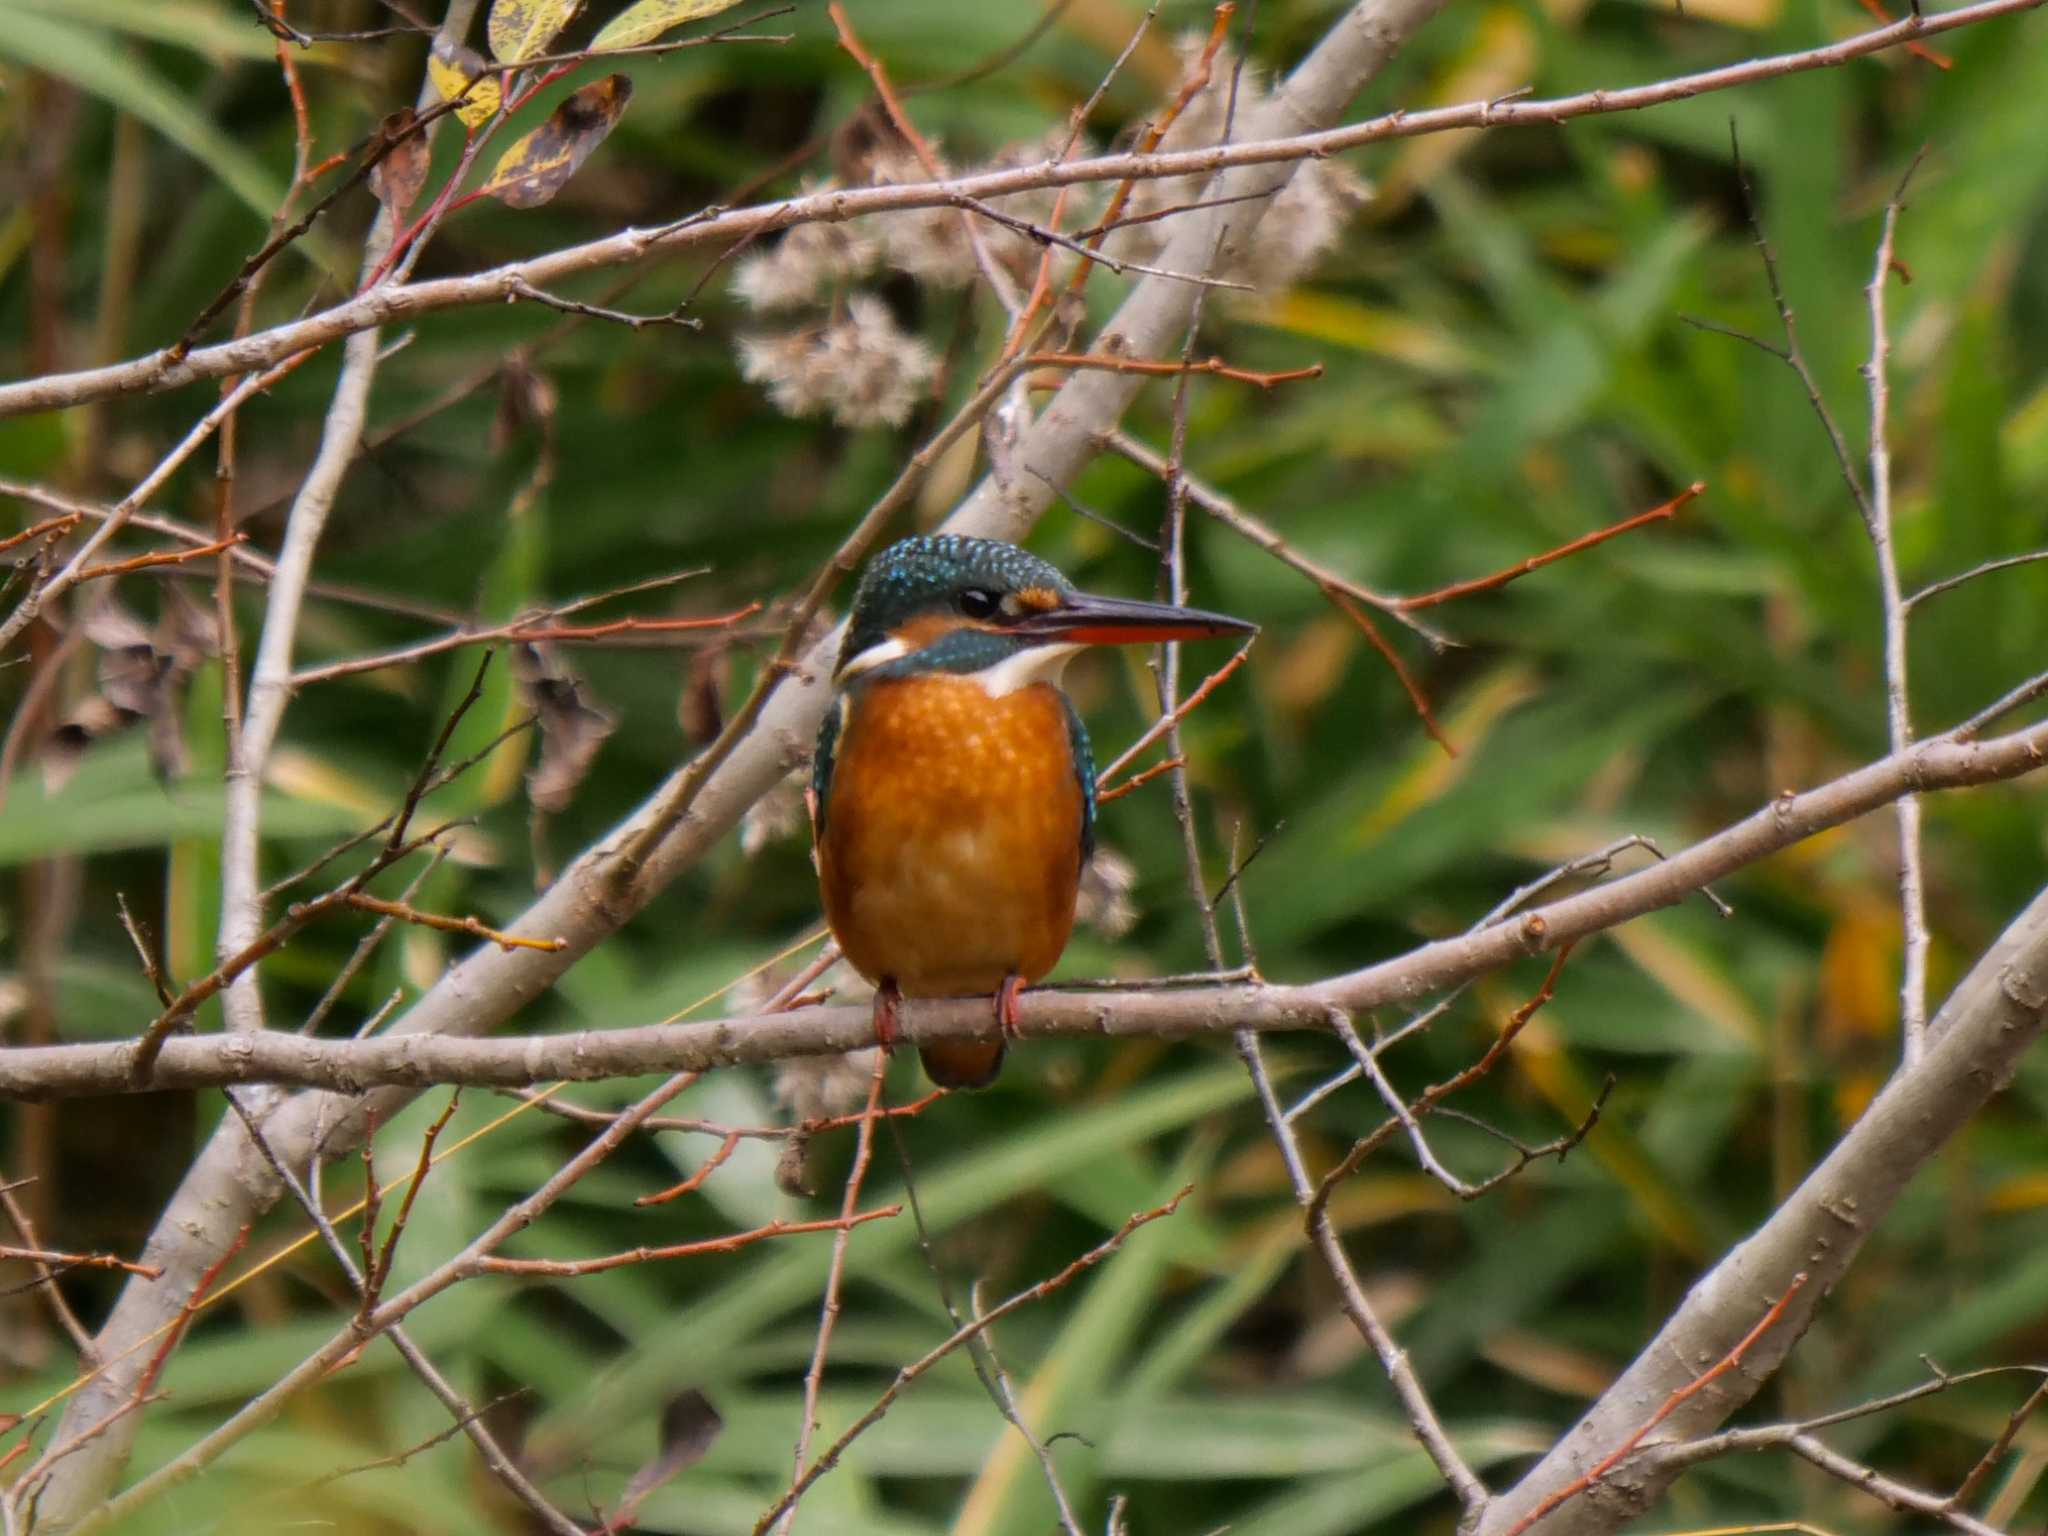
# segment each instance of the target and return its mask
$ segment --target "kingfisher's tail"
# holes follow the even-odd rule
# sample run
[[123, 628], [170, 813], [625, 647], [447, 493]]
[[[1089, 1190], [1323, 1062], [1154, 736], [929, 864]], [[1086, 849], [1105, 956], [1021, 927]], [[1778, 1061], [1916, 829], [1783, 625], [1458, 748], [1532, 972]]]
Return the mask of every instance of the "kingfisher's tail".
[[1006, 1050], [1006, 1041], [997, 1039], [992, 1041], [957, 1041], [937, 1042], [919, 1046], [919, 1055], [926, 1074], [935, 1085], [951, 1089], [981, 1089], [993, 1083], [999, 1074]]

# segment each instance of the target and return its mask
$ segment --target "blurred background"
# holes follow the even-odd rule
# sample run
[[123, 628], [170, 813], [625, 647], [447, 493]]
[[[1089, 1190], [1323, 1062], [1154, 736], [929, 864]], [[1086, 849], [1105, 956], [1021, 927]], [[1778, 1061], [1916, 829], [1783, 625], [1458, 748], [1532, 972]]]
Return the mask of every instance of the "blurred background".
[[[1288, 981], [1350, 969], [1462, 928], [1544, 868], [1636, 832], [1673, 849], [1885, 751], [1881, 640], [1870, 546], [1805, 391], [1782, 363], [1684, 316], [1780, 339], [1730, 154], [1732, 119], [1806, 353], [1861, 466], [1869, 273], [1883, 205], [1920, 147], [1891, 289], [1897, 542], [1908, 589], [2048, 542], [2048, 22], [2022, 15], [1851, 65], [1624, 116], [1377, 145], [1328, 180], [1301, 253], [1208, 305], [1201, 347], [1247, 369], [1326, 371], [1270, 391], [1210, 378], [1191, 387], [1188, 467], [1310, 557], [1379, 592], [1420, 592], [1519, 560], [1707, 482], [1705, 496], [1664, 522], [1432, 615], [1455, 649], [1383, 625], [1458, 754], [1433, 744], [1389, 666], [1306, 579], [1193, 509], [1191, 596], [1264, 626], [1252, 659], [1187, 724], [1209, 888], [1263, 838], [1240, 883], [1258, 967]], [[766, 246], [712, 270], [708, 252], [561, 284], [565, 296], [702, 323], [633, 330], [528, 306], [456, 310], [388, 334], [368, 438], [323, 544], [298, 651], [308, 668], [672, 573], [699, 573], [578, 616], [686, 617], [772, 604], [730, 631], [560, 647], [538, 661], [556, 730], [517, 736], [430, 805], [476, 821], [413, 899], [507, 923], [553, 871], [637, 803], [735, 706], [780, 632], [776, 616], [1001, 348], [1001, 311], [892, 246], [787, 310], [764, 308]], [[1562, 1134], [1613, 1084], [1584, 1148], [1460, 1207], [1395, 1142], [1343, 1187], [1332, 1207], [1359, 1270], [1468, 1454], [1497, 1480], [1543, 1449], [1643, 1344], [1697, 1274], [1766, 1215], [1863, 1106], [1898, 1057], [1896, 851], [1888, 814], [1806, 842], [1694, 901], [1583, 944], [1508, 1061], [1460, 1105], [1525, 1142]], [[902, 1122], [903, 1142], [948, 1283], [994, 1300], [1047, 1275], [1189, 1181], [1190, 1202], [994, 1336], [1021, 1403], [1093, 1529], [1119, 1494], [1131, 1536], [1450, 1532], [1456, 1514], [1304, 1240], [1282, 1167], [1227, 1045], [1061, 1042], [1016, 1048], [999, 1085]], [[17, 378], [123, 358], [175, 340], [263, 238], [292, 173], [294, 122], [268, 32], [231, 0], [0, 0], [0, 370]], [[471, 1282], [413, 1319], [421, 1346], [492, 1416], [567, 1509], [607, 1508], [654, 1447], [663, 1403], [700, 1388], [727, 1425], [711, 1451], [642, 1506], [643, 1530], [744, 1533], [785, 1484], [831, 1239], [572, 1279]], [[121, 895], [183, 980], [212, 967], [221, 808], [220, 662], [193, 645], [138, 723], [89, 729], [109, 650], [42, 629], [0, 684], [18, 738], [0, 822], [0, 1027], [9, 1043], [131, 1036], [158, 1010], [115, 910]], [[625, 61], [635, 95], [616, 132], [546, 208], [465, 207], [417, 269], [443, 275], [873, 169], [872, 89], [808, 1], [751, 29], [793, 38]], [[1755, 1412], [1811, 1414], [1947, 1371], [2048, 1355], [2048, 1066], [2038, 1054], [1885, 1225]], [[462, 1440], [310, 1490], [311, 1479], [425, 1442], [447, 1415], [379, 1346], [131, 1529], [524, 1530]], [[1873, 21], [1842, 0], [1508, 0], [1450, 8], [1353, 110], [1629, 85], [1845, 36]], [[1042, 156], [1142, 17], [1132, 0], [1008, 6], [893, 0], [851, 12], [952, 167]], [[808, 838], [787, 795], [518, 1017], [525, 1032], [736, 1012], [724, 990], [816, 927]], [[807, 1498], [799, 1528], [857, 1536], [1026, 1535], [1054, 1525], [1040, 1470], [958, 1356], [913, 1389]], [[478, 664], [465, 650], [307, 685], [293, 701], [270, 775], [265, 876], [277, 879], [395, 806]], [[135, 1253], [223, 1101], [184, 1094], [0, 1108], [0, 1166], [51, 1245]], [[510, 1251], [590, 1255], [834, 1211], [852, 1133], [818, 1138], [809, 1200], [777, 1187], [772, 1143], [750, 1142], [694, 1197], [648, 1211], [631, 1202], [697, 1168], [718, 1140], [667, 1132], [631, 1145]], [[346, 1284], [313, 1244], [209, 1308], [169, 1367], [133, 1467], [160, 1465], [333, 1333]], [[1926, 835], [1936, 1001], [2044, 880], [2040, 788], [2025, 782], [1930, 800]], [[217, 397], [208, 386], [0, 421], [0, 537], [47, 514], [8, 486], [114, 502]], [[1105, 808], [1100, 837], [1128, 869], [1117, 909], [1078, 933], [1060, 977], [1170, 975], [1206, 964], [1164, 780]], [[1914, 613], [1914, 723], [1943, 729], [2041, 667], [2048, 565], [1995, 573]], [[397, 1261], [400, 1282], [454, 1251], [585, 1142], [587, 1129], [472, 1092], [443, 1141], [485, 1131], [429, 1177]], [[823, 1412], [827, 1436], [950, 1329], [912, 1226], [899, 1219], [856, 1232]], [[858, 302], [926, 350], [897, 424], [784, 414], [754, 353]], [[1790, 1458], [1764, 1455], [1692, 1472], [1644, 1529], [1803, 1519], [1837, 1532], [1907, 1524]], [[1929, 1487], [1957, 1483], [2033, 1382], [1977, 1383], [1837, 1432], [1842, 1448]], [[254, 548], [273, 553], [334, 383], [332, 350], [242, 411], [235, 501]], [[297, 52], [317, 159], [355, 145], [418, 90], [424, 42], [400, 36]], [[1086, 125], [1094, 146], [1120, 146], [1174, 92], [1209, 10], [1171, 0]], [[1473, 1059], [1544, 973], [1536, 960], [1486, 979], [1391, 1062], [1410, 1095]], [[358, 188], [270, 271], [257, 326], [345, 292], [375, 203]], [[72, 1379], [75, 1356], [33, 1290], [0, 1296], [0, 1407], [19, 1412]], [[1094, 590], [1149, 595], [1156, 556], [1063, 504], [1031, 545]], [[381, 946], [320, 1028], [339, 1035], [430, 984], [459, 945], [407, 926]], [[320, 923], [264, 966], [272, 1024], [303, 1020], [371, 923]], [[1100, 656], [1069, 677], [1105, 761], [1154, 713], [1142, 657]], [[1240, 12], [1232, 38], [1265, 74], [1295, 63], [1343, 7], [1267, 0]], [[1156, 538], [1166, 498], [1151, 474], [1105, 458], [1070, 487], [1087, 511]], [[1993, 1478], [1994, 1517], [2019, 1530], [2048, 1519], [2048, 1420], [2027, 1426]], [[680, 1112], [751, 1125], [787, 1116], [770, 1073], [728, 1071], [692, 1089]], [[472, 753], [534, 706], [536, 682], [500, 656], [450, 750]], [[209, 568], [124, 579], [118, 601], [145, 628], [210, 600]], [[1355, 1084], [1302, 1122], [1318, 1170], [1383, 1116]], [[899, 532], [935, 523], [986, 467], [965, 450], [944, 457]], [[1269, 1049], [1289, 1099], [1342, 1065], [1333, 1041], [1288, 1036]], [[154, 510], [211, 528], [217, 492], [209, 449], [170, 482]], [[1507, 1154], [1480, 1129], [1445, 1123], [1436, 1145], [1475, 1179]], [[289, 15], [309, 30], [382, 27], [378, 4], [306, 0]], [[379, 1135], [386, 1177], [410, 1167], [439, 1091]], [[1125, 425], [1163, 450], [1172, 385], [1153, 384]], [[89, 1324], [112, 1303], [114, 1276], [74, 1273], [63, 1286]], [[902, 1186], [895, 1142], [879, 1138], [870, 1202]], [[304, 1229], [287, 1204], [251, 1238], [260, 1256]], [[579, 778], [564, 717], [605, 734]], [[617, 1082], [564, 1097], [616, 1108], [648, 1085]], [[260, 586], [237, 593], [245, 653], [262, 618]], [[1087, 298], [1100, 319], [1125, 289], [1101, 272]], [[429, 190], [453, 168], [458, 136], [441, 135]], [[361, 1187], [353, 1157], [327, 1175], [334, 1196]], [[619, 8], [594, 0], [572, 45]]]

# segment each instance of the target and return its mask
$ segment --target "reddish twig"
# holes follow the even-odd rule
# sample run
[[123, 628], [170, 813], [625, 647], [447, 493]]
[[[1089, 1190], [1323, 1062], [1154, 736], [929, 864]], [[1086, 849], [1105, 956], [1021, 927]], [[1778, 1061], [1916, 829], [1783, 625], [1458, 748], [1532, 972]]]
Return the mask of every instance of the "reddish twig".
[[1324, 370], [1321, 363], [1298, 369], [1271, 372], [1258, 372], [1228, 365], [1219, 356], [1197, 361], [1173, 361], [1136, 359], [1104, 354], [1049, 352], [1027, 354], [1022, 360], [1027, 366], [1108, 371], [1154, 376], [1178, 376], [1200, 373], [1257, 385], [1268, 390], [1278, 384], [1322, 377]]
[[2004, 1456], [2027, 1419], [2048, 1400], [2048, 1379], [2044, 1379], [2026, 1399], [2014, 1410], [1998, 1435], [1945, 1503], [1948, 1509], [1958, 1509], [1967, 1503]]
[[164, 1272], [161, 1267], [127, 1260], [108, 1254], [71, 1252], [0, 1244], [0, 1261], [23, 1261], [41, 1266], [49, 1265], [73, 1268], [116, 1269], [152, 1280], [160, 1278]]
[[659, 1192], [639, 1197], [633, 1203], [638, 1207], [648, 1207], [667, 1203], [697, 1190], [717, 1168], [730, 1158], [743, 1139], [738, 1131], [728, 1131], [720, 1145], [693, 1174], [683, 1181]]
[[207, 1268], [181, 1306], [175, 1319], [163, 1329], [161, 1339], [137, 1382], [121, 1403], [68, 1439], [50, 1448], [17, 1480], [16, 1489], [32, 1488], [56, 1463], [73, 1454], [111, 1429], [116, 1423], [150, 1403], [156, 1381], [223, 1270], [246, 1245], [251, 1229], [245, 1225], [218, 1258]]
[[45, 519], [32, 525], [16, 534], [0, 539], [0, 553], [22, 544], [48, 534], [66, 534], [83, 519], [83, 513], [73, 512]]
[[[435, 1144], [459, 1105], [461, 1091], [458, 1087], [451, 1095], [445, 1108], [424, 1133], [418, 1160], [394, 1221], [377, 1256], [375, 1266], [364, 1270], [364, 1310], [373, 1310], [391, 1271], [398, 1242], [411, 1214], [415, 1201], [432, 1165]], [[363, 1232], [370, 1233], [373, 1223], [366, 1219]]]
[[1569, 1500], [1594, 1487], [1678, 1408], [1721, 1376], [1738, 1367], [1749, 1349], [1774, 1325], [1809, 1278], [1806, 1271], [1796, 1272], [1786, 1290], [1769, 1308], [1761, 1319], [1730, 1351], [1699, 1377], [1672, 1392], [1658, 1409], [1618, 1447], [1581, 1477], [1560, 1489], [1508, 1529], [1504, 1536], [1522, 1536], [1529, 1528]]
[[935, 1088], [916, 1100], [898, 1106], [882, 1106], [875, 1109], [871, 1115], [866, 1111], [808, 1121], [793, 1129], [803, 1134], [816, 1134], [824, 1131], [867, 1122], [870, 1118], [880, 1121], [914, 1117], [933, 1104], [949, 1095], [950, 1089]]
[[[1903, 46], [1908, 53], [1941, 70], [1946, 71], [1953, 69], [1953, 60], [1946, 55], [1917, 42], [1908, 41]], [[1865, 11], [1882, 24], [1890, 25], [1895, 19], [1879, 0], [1858, 0]], [[1918, 5], [1914, 4], [1914, 14], [1918, 15]]]
[[891, 1218], [901, 1213], [901, 1205], [892, 1205], [835, 1218], [793, 1222], [778, 1219], [751, 1230], [711, 1239], [665, 1247], [641, 1247], [608, 1256], [585, 1260], [517, 1259], [488, 1254], [475, 1261], [477, 1270], [490, 1273], [563, 1277], [581, 1276], [646, 1262], [732, 1252], [755, 1243], [782, 1236], [829, 1231], [843, 1232], [872, 1220]]
[[1250, 641], [1208, 677], [1170, 712], [1160, 717], [1114, 760], [1097, 775], [1098, 788], [1127, 766], [1135, 757], [1168, 732], [1198, 706], [1224, 681], [1247, 661], [1250, 650]]
[[[1145, 129], [1133, 151], [1139, 155], [1152, 155], [1191, 102], [1211, 82], [1214, 62], [1226, 39], [1236, 8], [1232, 0], [1225, 0], [1214, 9], [1211, 32], [1171, 104]], [[1108, 231], [1120, 218], [1137, 183], [1134, 177], [1119, 181], [1099, 222], [1105, 229], [1089, 243], [1091, 249], [1099, 248], [1107, 238]], [[1092, 268], [1088, 263], [1079, 264], [1067, 283], [1067, 294], [1076, 295], [1085, 287]]]
[[406, 922], [443, 931], [464, 933], [496, 944], [501, 950], [526, 949], [555, 953], [566, 947], [566, 941], [560, 938], [540, 939], [510, 935], [489, 927], [472, 915], [459, 918], [424, 912], [403, 902], [387, 900], [353, 890], [342, 898], [343, 904]]
[[[1351, 1150], [1320, 1180], [1308, 1205], [1311, 1227], [1325, 1207], [1334, 1191], [1374, 1153], [1405, 1126], [1414, 1132], [1416, 1122], [1436, 1109], [1447, 1098], [1490, 1072], [1539, 1009], [1553, 998], [1559, 975], [1577, 940], [1561, 944], [1539, 990], [1510, 1014], [1497, 1037], [1481, 1058], [1442, 1083], [1430, 1086], [1410, 1105], [1353, 1144]], [[1445, 1180], [1464, 1199], [1485, 1191], [1499, 1181], [1497, 1177], [1474, 1187], [1449, 1178]], [[1561, 1154], [1589, 1133], [1593, 1122], [1590, 1118], [1578, 1131], [1552, 1147]], [[1359, 1055], [1360, 1067], [1376, 1074], [1368, 1052]], [[1346, 1028], [1347, 1044], [1355, 1041]], [[1519, 1168], [1531, 1160], [1525, 1156]]]
[[[1139, 18], [1123, 48], [1106, 71], [1087, 100], [1070, 113], [1068, 136], [1055, 160], [1062, 164], [1072, 156], [1097, 105], [1137, 48], [1157, 9], [1156, 5]], [[1023, 307], [1013, 322], [1001, 353], [1001, 362], [1009, 363], [1026, 344], [1033, 325], [1051, 299], [1053, 244], [1047, 243], [1042, 253], [1033, 285]], [[1048, 230], [1056, 232], [1063, 221], [1071, 188], [1063, 184], [1058, 190], [1047, 225]], [[1107, 229], [1094, 237], [1098, 245], [1106, 237]]]
[[226, 538], [198, 547], [174, 551], [153, 552], [118, 561], [89, 566], [79, 571], [76, 581], [81, 582], [96, 579], [117, 577], [153, 567], [177, 565], [203, 558], [222, 554], [247, 541], [247, 534], [236, 533]]
[[[834, 0], [826, 7], [843, 51], [867, 74], [889, 120], [927, 174], [934, 181], [946, 180], [946, 169], [910, 119], [892, 85], [880, 59], [862, 46], [842, 5]], [[995, 262], [972, 215], [963, 209], [960, 215], [964, 234], [980, 272], [1004, 308], [1013, 313], [1020, 311], [1020, 303], [1010, 278]]]
[[1098, 806], [1107, 804], [1123, 797], [1156, 778], [1186, 764], [1187, 760], [1184, 756], [1173, 756], [1134, 774], [1131, 778], [1112, 788], [1099, 791], [1097, 797]]
[[[842, 1226], [834, 1245], [826, 1281], [816, 1341], [804, 1381], [802, 1413], [793, 1453], [793, 1480], [801, 1480], [816, 1425], [825, 1366], [840, 1310], [846, 1253], [850, 1237], [850, 1226]], [[871, 1157], [874, 1125], [881, 1102], [890, 1053], [877, 1050], [854, 1157], [843, 1192], [841, 1222], [845, 1222], [853, 1213]], [[795, 1497], [790, 1498], [779, 1526], [785, 1533], [794, 1519]]]
[[1053, 1275], [1013, 1295], [967, 1322], [919, 1359], [903, 1367], [877, 1401], [795, 1479], [790, 1488], [757, 1521], [751, 1536], [764, 1536], [822, 1475], [831, 1470], [854, 1440], [880, 1419], [907, 1387], [957, 1349], [1012, 1312], [1055, 1291], [1115, 1252], [1138, 1228], [1175, 1213], [1194, 1188], [1190, 1184], [1163, 1205], [1131, 1215], [1112, 1235]]
[[1489, 575], [1455, 583], [1430, 592], [1395, 600], [1404, 611], [1429, 607], [1498, 588], [1543, 567], [1606, 542], [1652, 522], [1673, 518], [1682, 507], [1706, 491], [1705, 482], [1695, 482], [1664, 504], [1578, 538]]
[[[87, 1329], [56, 1283], [56, 1274], [44, 1261], [32, 1261], [43, 1293], [59, 1323], [71, 1340], [82, 1361], [89, 1365], [97, 1359], [93, 1334]], [[4, 1211], [22, 1240], [30, 1249], [41, 1248], [33, 1218], [13, 1193], [26, 1181], [8, 1182], [0, 1175], [0, 1211]]]
[[1325, 587], [1325, 595], [1359, 629], [1387, 663], [1406, 693], [1426, 732], [1451, 757], [1458, 755], [1455, 747], [1436, 720], [1425, 692], [1362, 605], [1346, 592]]

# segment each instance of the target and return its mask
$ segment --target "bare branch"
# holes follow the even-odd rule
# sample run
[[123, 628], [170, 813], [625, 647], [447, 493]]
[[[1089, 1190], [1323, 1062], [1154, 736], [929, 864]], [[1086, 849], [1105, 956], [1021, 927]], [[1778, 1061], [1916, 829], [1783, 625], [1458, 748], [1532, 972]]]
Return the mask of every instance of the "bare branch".
[[[251, 371], [367, 328], [453, 307], [504, 302], [521, 281], [543, 288], [564, 277], [708, 243], [722, 246], [819, 219], [842, 219], [909, 208], [952, 206], [962, 196], [986, 200], [1040, 188], [1094, 182], [1187, 177], [1235, 167], [1286, 165], [1380, 142], [1462, 129], [1562, 123], [1586, 116], [1636, 110], [1848, 62], [1929, 36], [2037, 8], [2045, 0], [1979, 0], [1947, 12], [1915, 15], [1823, 47], [1765, 57], [1643, 85], [1535, 101], [1481, 101], [1417, 112], [1398, 111], [1348, 126], [1307, 133], [1258, 135], [1232, 145], [1164, 154], [1103, 156], [963, 177], [944, 182], [829, 191], [733, 212], [717, 212], [615, 235], [475, 275], [377, 289], [300, 321], [173, 359], [167, 350], [113, 366], [0, 385], [0, 417]], [[1405, 39], [1411, 20], [1384, 30], [1377, 42], [1389, 54]]]
[[[1327, 1028], [1330, 1007], [1358, 1011], [1415, 999], [1679, 901], [1762, 858], [1894, 801], [1909, 790], [1923, 792], [2016, 778], [2048, 763], [2048, 723], [1981, 743], [1936, 737], [1803, 794], [1783, 794], [1740, 822], [1648, 868], [1505, 920], [1348, 973], [1305, 985], [1254, 984], [1101, 992], [1033, 990], [1020, 999], [1022, 1037], [1179, 1037], [1242, 1028], [1265, 1031]], [[373, 1085], [418, 1086], [433, 1082], [498, 1087], [714, 1067], [860, 1049], [874, 1043], [868, 1008], [814, 1006], [766, 1016], [522, 1038], [467, 1039], [410, 1029], [359, 1042], [265, 1036], [247, 1040], [175, 1037], [165, 1041], [151, 1082], [165, 1088], [272, 1082], [356, 1092]], [[119, 1043], [15, 1047], [0, 1052], [0, 1097], [32, 1099], [130, 1091], [131, 1044]], [[984, 999], [905, 1002], [900, 1025], [908, 1042], [988, 1039], [996, 1027]], [[560, 966], [561, 954], [498, 955], [494, 964]], [[543, 901], [518, 924], [537, 928], [560, 908]], [[565, 914], [558, 919], [574, 945], [590, 921]], [[486, 950], [463, 963], [477, 966], [494, 953]]]

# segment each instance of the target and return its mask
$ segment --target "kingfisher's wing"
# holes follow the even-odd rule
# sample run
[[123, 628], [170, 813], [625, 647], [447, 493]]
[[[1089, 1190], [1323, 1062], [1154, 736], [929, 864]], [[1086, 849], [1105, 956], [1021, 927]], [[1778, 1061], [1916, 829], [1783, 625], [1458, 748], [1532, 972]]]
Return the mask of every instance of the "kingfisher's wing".
[[814, 750], [811, 783], [811, 808], [814, 838], [821, 839], [826, 826], [830, 789], [834, 768], [836, 744], [847, 703], [846, 695], [840, 694], [833, 699], [823, 718]]
[[1085, 866], [1095, 850], [1096, 796], [1096, 775], [1091, 746], [1086, 729], [1071, 700], [1062, 691], [1061, 696], [1066, 712], [1070, 750], [1081, 793], [1082, 811], [1080, 842], [1081, 863]]

